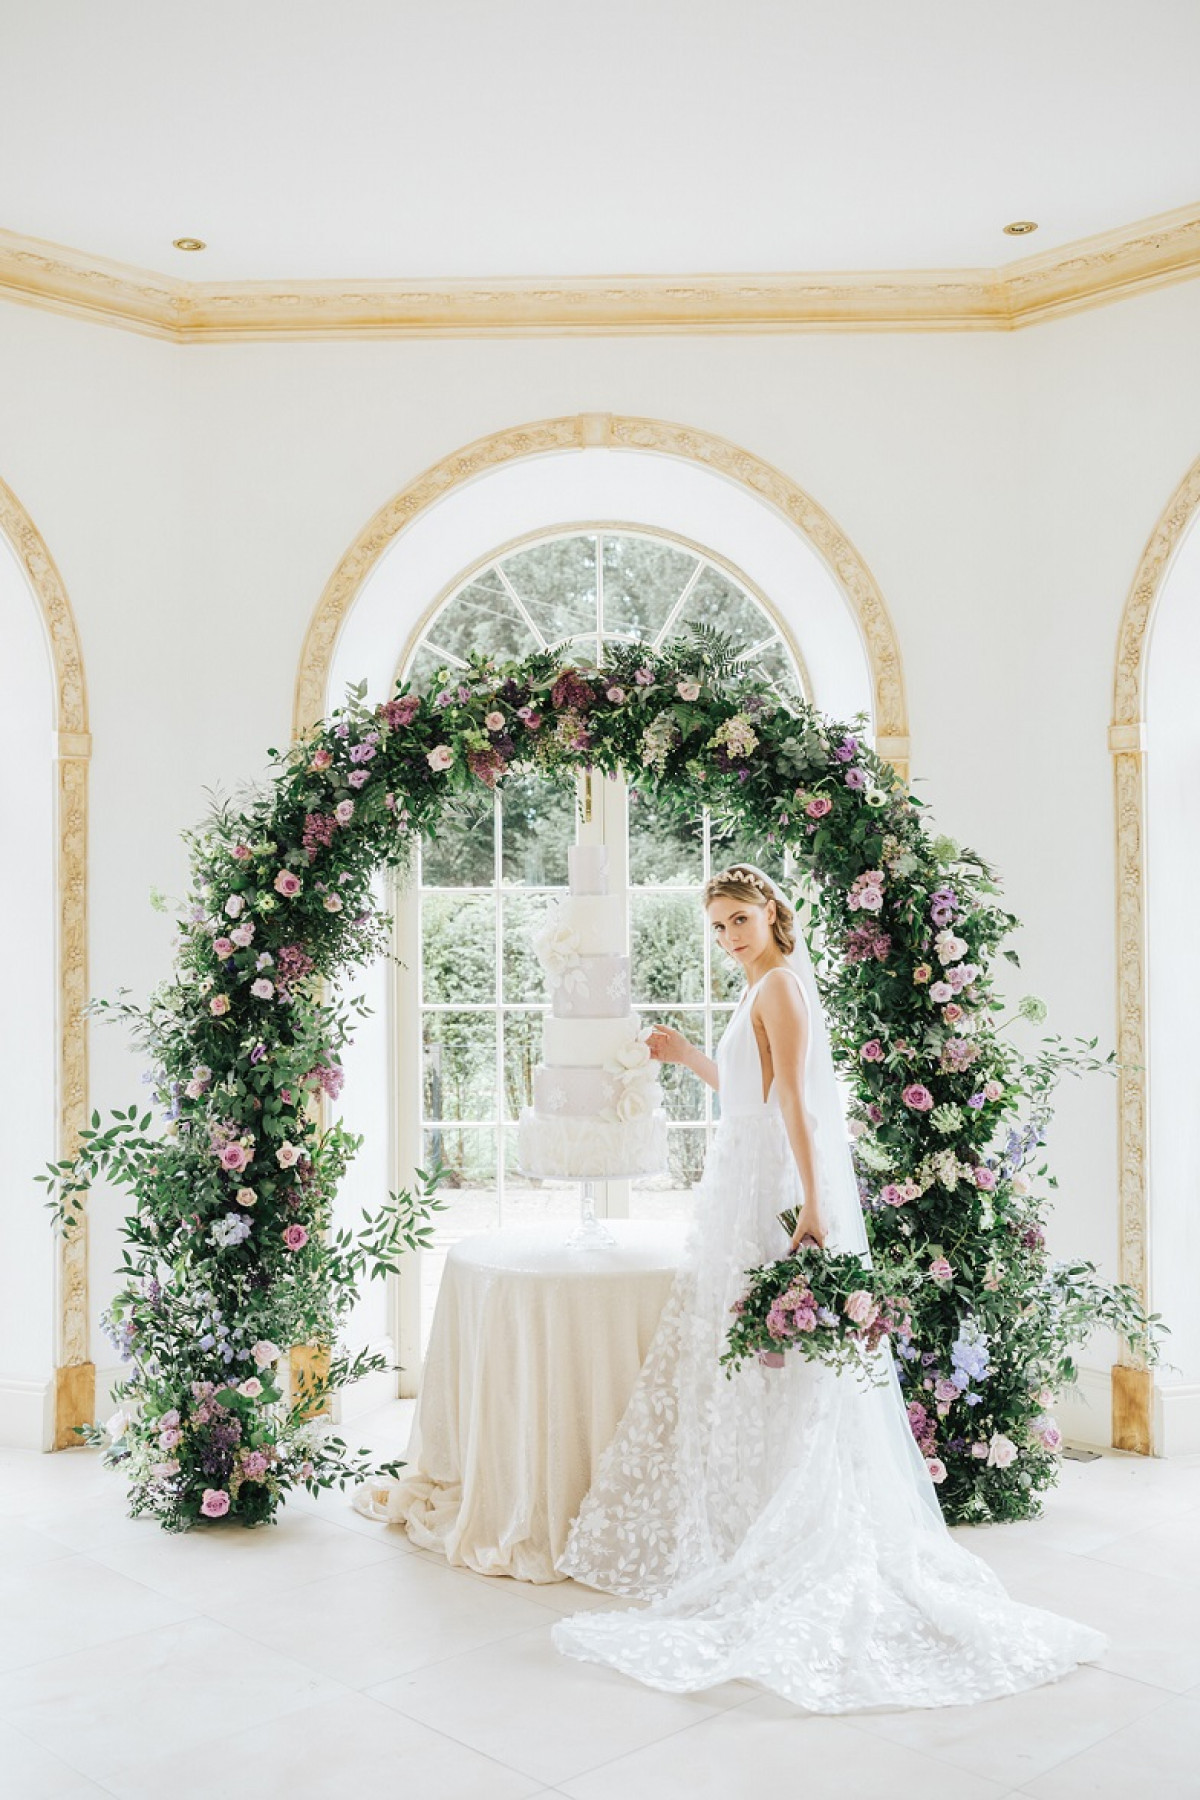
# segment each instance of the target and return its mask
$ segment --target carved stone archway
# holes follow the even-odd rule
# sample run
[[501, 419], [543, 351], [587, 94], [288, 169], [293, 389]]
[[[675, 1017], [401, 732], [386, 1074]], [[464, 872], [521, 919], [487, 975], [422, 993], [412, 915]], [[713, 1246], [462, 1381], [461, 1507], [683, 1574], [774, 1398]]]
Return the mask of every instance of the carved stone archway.
[[389, 500], [363, 528], [340, 561], [317, 604], [304, 641], [295, 689], [293, 729], [299, 735], [325, 713], [328, 681], [337, 637], [370, 573], [400, 533], [424, 511], [461, 484], [518, 459], [577, 449], [608, 448], [662, 455], [696, 463], [744, 486], [779, 512], [818, 552], [842, 593], [859, 629], [870, 669], [878, 754], [892, 762], [903, 780], [908, 781], [910, 744], [901, 655], [896, 633], [880, 591], [865, 561], [828, 513], [807, 492], [778, 469], [726, 439], [665, 421], [608, 414], [579, 414], [535, 422], [485, 437], [443, 458]]
[[[0, 530], [10, 544], [43, 616], [52, 660], [55, 699], [57, 956], [59, 999], [57, 1133], [59, 1158], [73, 1157], [88, 1113], [88, 1038], [83, 1009], [88, 997], [87, 918], [88, 874], [88, 773], [91, 749], [86, 686], [78, 629], [63, 580], [38, 529], [13, 491], [0, 480]], [[87, 1227], [83, 1217], [75, 1231], [60, 1240], [57, 1300], [54, 1448], [75, 1443], [74, 1426], [91, 1422], [95, 1415], [95, 1374], [88, 1338]]]
[[[1196, 459], [1171, 497], [1148, 540], [1124, 608], [1118, 639], [1109, 745], [1114, 761], [1116, 856], [1117, 1044], [1120, 1064], [1118, 1118], [1119, 1156], [1119, 1275], [1148, 1302], [1150, 1221], [1149, 1175], [1148, 960], [1146, 869], [1147, 789], [1145, 699], [1149, 644], [1157, 605], [1175, 556], [1200, 506], [1200, 458]], [[1153, 1387], [1149, 1371], [1122, 1363], [1113, 1370], [1113, 1445], [1148, 1455], [1153, 1447]]]

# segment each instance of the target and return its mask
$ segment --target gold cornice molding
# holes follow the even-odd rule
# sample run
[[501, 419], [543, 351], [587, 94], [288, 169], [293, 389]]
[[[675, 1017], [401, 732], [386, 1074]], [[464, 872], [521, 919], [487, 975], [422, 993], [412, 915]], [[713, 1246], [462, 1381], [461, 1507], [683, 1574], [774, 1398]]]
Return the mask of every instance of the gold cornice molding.
[[[59, 1158], [73, 1157], [88, 1114], [89, 1073], [87, 1023], [83, 1012], [88, 996], [88, 779], [91, 748], [85, 675], [77, 625], [62, 577], [31, 517], [11, 489], [0, 480], [0, 530], [10, 544], [43, 616], [50, 649], [55, 691], [57, 960], [58, 1004], [57, 1140]], [[60, 1241], [57, 1276], [55, 1448], [78, 1442], [73, 1428], [94, 1418], [94, 1369], [89, 1354], [87, 1224], [85, 1212], [75, 1230]]]
[[609, 447], [670, 456], [700, 464], [747, 488], [780, 512], [814, 547], [845, 596], [863, 640], [871, 675], [876, 738], [905, 749], [895, 766], [907, 780], [908, 715], [899, 641], [883, 597], [864, 559], [828, 513], [808, 493], [777, 468], [730, 441], [699, 430], [656, 419], [589, 413], [533, 422], [482, 438], [439, 460], [386, 503], [363, 528], [339, 562], [315, 608], [301, 650], [294, 697], [293, 736], [300, 738], [326, 713], [329, 676], [338, 635], [368, 577], [393, 542], [415, 518], [457, 486], [519, 459], [575, 449]]
[[[1156, 609], [1177, 551], [1200, 508], [1200, 461], [1197, 457], [1176, 488], [1149, 537], [1129, 591], [1118, 632], [1112, 718], [1107, 741], [1113, 757], [1116, 867], [1116, 991], [1118, 1076], [1119, 1274], [1151, 1306], [1150, 1081], [1149, 1054], [1149, 961], [1146, 852], [1147, 778], [1145, 695], [1148, 654]], [[1114, 1369], [1114, 1445], [1145, 1451], [1152, 1447], [1152, 1385], [1147, 1374]]]
[[1200, 208], [1198, 203], [992, 269], [495, 279], [189, 282], [0, 230], [0, 296], [180, 342], [244, 341], [253, 339], [436, 336], [600, 335], [838, 330], [1012, 330], [1200, 274]]

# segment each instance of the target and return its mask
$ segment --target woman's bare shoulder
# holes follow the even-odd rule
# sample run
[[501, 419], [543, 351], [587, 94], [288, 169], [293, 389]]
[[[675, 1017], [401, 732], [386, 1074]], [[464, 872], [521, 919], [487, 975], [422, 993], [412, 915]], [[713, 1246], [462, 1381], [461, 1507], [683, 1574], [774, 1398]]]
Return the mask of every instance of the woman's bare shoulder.
[[798, 972], [786, 964], [778, 964], [761, 977], [755, 1001], [755, 1010], [760, 1010], [767, 1018], [807, 1018], [807, 1004]]

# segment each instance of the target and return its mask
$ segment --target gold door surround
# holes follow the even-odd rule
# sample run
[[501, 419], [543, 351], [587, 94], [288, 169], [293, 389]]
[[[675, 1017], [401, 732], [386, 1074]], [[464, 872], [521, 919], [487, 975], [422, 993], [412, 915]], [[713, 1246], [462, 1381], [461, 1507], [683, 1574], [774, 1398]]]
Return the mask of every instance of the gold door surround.
[[[36, 526], [12, 490], [0, 480], [0, 528], [12, 548], [42, 614], [51, 651], [56, 711], [56, 863], [58, 994], [57, 1155], [64, 1159], [73, 1155], [88, 1114], [88, 1035], [83, 1009], [88, 997], [88, 772], [91, 749], [85, 676], [77, 626], [63, 580]], [[54, 1449], [77, 1442], [73, 1427], [93, 1421], [95, 1408], [95, 1371], [89, 1348], [86, 1214], [81, 1214], [76, 1230], [61, 1240], [58, 1255]]]
[[[1146, 847], [1147, 809], [1145, 695], [1149, 643], [1155, 611], [1176, 553], [1200, 507], [1200, 458], [1196, 459], [1171, 497], [1147, 542], [1125, 605], [1118, 636], [1112, 721], [1108, 741], [1114, 764], [1116, 863], [1117, 1042], [1120, 1067], [1118, 1097], [1119, 1196], [1119, 1274], [1150, 1304], [1149, 1076], [1148, 1055], [1148, 943]], [[1153, 1389], [1150, 1371], [1124, 1362], [1113, 1369], [1113, 1445], [1147, 1454], [1153, 1449]]]
[[293, 732], [299, 737], [324, 715], [335, 642], [365, 583], [390, 545], [417, 517], [459, 485], [523, 458], [594, 447], [644, 452], [694, 462], [742, 485], [777, 510], [816, 549], [851, 609], [863, 643], [870, 669], [877, 751], [908, 781], [910, 746], [906, 698], [898, 638], [881, 593], [863, 558], [820, 504], [781, 471], [734, 443], [706, 432], [660, 420], [590, 412], [538, 421], [486, 436], [446, 456], [409, 483], [369, 520], [339, 562], [316, 606], [302, 648], [294, 695]]

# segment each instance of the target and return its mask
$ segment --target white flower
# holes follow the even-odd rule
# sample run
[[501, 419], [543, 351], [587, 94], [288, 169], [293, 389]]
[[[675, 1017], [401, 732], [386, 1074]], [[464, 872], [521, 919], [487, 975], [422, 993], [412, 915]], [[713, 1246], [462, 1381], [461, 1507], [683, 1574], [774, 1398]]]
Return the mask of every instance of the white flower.
[[533, 947], [538, 961], [553, 985], [557, 985], [579, 962], [581, 939], [578, 931], [560, 920], [556, 915], [551, 915], [533, 941]]
[[303, 1154], [302, 1150], [296, 1145], [289, 1142], [282, 1143], [276, 1153], [276, 1160], [281, 1168], [290, 1168], [300, 1161]]
[[682, 680], [677, 683], [677, 692], [684, 701], [690, 703], [696, 701], [700, 694], [700, 685], [693, 680]]
[[277, 1361], [282, 1353], [277, 1345], [268, 1340], [259, 1340], [251, 1348], [251, 1354], [257, 1367], [261, 1369]]
[[105, 1429], [113, 1443], [119, 1441], [125, 1434], [128, 1429], [136, 1423], [137, 1414], [131, 1409], [126, 1407], [119, 1407], [106, 1422]]
[[614, 1103], [613, 1111], [618, 1122], [628, 1124], [646, 1116], [651, 1111], [651, 1104], [643, 1084], [633, 1081], [623, 1086]]
[[967, 943], [950, 930], [946, 929], [938, 933], [934, 943], [935, 951], [943, 965], [956, 962], [966, 955], [968, 948]]
[[433, 772], [443, 772], [451, 767], [453, 760], [453, 750], [447, 745], [443, 744], [434, 747], [426, 756], [426, 761]]
[[251, 992], [254, 997], [264, 1000], [270, 1000], [274, 994], [274, 984], [265, 977], [260, 977], [251, 985]]
[[241, 895], [233, 894], [225, 901], [224, 910], [227, 915], [232, 918], [236, 918], [244, 911], [245, 901]]
[[643, 1068], [651, 1062], [651, 1054], [648, 1045], [640, 1036], [630, 1040], [616, 1052], [613, 1060], [619, 1070], [635, 1071]]
[[1011, 1439], [1000, 1433], [993, 1433], [988, 1450], [987, 1465], [1002, 1468], [1008, 1467], [1018, 1456], [1018, 1447]]

